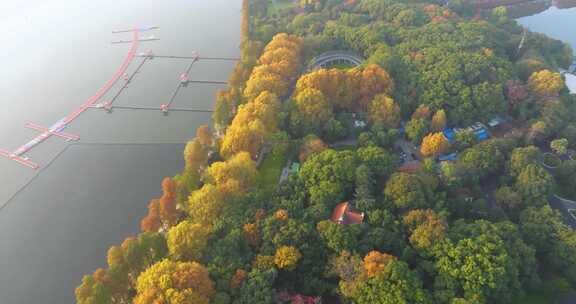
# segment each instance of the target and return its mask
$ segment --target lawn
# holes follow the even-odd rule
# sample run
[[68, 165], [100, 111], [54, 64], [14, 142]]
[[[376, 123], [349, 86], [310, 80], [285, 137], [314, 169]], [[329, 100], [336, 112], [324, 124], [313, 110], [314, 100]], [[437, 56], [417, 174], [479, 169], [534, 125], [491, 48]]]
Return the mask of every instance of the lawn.
[[551, 304], [555, 303], [563, 296], [572, 291], [569, 283], [565, 279], [558, 277], [551, 277], [543, 280], [542, 284], [538, 287], [531, 290], [523, 297], [515, 300], [512, 304]]
[[286, 154], [276, 155], [272, 153], [268, 153], [260, 166], [258, 170], [259, 172], [257, 179], [257, 183], [258, 187], [266, 190], [267, 191], [272, 190], [277, 184], [279, 180], [282, 170], [286, 163], [287, 159]]

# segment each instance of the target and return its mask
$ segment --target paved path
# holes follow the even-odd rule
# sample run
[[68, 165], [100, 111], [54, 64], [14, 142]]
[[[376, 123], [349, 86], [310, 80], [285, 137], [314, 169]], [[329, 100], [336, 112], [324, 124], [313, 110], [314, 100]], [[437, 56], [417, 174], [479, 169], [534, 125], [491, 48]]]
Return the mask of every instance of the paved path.
[[565, 223], [571, 227], [571, 228], [576, 229], [576, 219], [567, 211], [570, 209], [576, 209], [576, 202], [568, 200], [562, 198], [557, 195], [552, 195], [549, 199], [550, 206], [555, 209], [561, 212], [565, 220]]

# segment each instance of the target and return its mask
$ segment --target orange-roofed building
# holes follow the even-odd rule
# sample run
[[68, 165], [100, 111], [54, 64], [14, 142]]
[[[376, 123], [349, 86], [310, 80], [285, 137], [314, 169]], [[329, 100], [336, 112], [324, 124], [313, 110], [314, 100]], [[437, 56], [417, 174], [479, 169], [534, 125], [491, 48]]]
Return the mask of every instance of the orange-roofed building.
[[365, 214], [362, 212], [358, 212], [352, 211], [350, 202], [344, 202], [337, 205], [334, 210], [331, 217], [332, 221], [339, 224], [358, 224], [363, 222]]
[[418, 161], [414, 161], [412, 162], [406, 163], [399, 167], [398, 169], [400, 172], [407, 173], [416, 173], [422, 170], [422, 166], [420, 162]]

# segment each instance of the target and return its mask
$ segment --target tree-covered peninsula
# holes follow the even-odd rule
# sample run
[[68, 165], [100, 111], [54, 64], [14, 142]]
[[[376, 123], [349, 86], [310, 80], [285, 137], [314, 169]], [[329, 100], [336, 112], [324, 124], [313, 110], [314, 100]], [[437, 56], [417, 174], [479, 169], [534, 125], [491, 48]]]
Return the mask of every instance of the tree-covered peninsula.
[[78, 304], [133, 304], [383, 303], [392, 304], [552, 303], [557, 295], [576, 286], [576, 233], [566, 223], [574, 220], [565, 203], [576, 196], [576, 98], [570, 94], [559, 71], [572, 64], [572, 51], [566, 44], [526, 30], [508, 17], [506, 8], [478, 9], [473, 1], [325, 0], [243, 0], [241, 59], [230, 76], [228, 87], [217, 94], [212, 127], [201, 126], [183, 152], [186, 164], [181, 173], [162, 182], [163, 196], [150, 201], [147, 215], [141, 222], [142, 233], [108, 249], [107, 266], [85, 276], [75, 292]]

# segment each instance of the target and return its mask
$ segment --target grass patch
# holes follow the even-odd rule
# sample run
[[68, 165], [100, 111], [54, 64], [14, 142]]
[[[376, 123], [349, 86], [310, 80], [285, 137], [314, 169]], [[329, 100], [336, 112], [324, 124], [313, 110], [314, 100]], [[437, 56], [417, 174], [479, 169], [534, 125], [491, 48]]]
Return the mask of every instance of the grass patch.
[[257, 179], [257, 183], [258, 187], [267, 191], [271, 191], [278, 183], [282, 170], [286, 163], [287, 159], [287, 155], [285, 154], [274, 155], [273, 153], [269, 153], [262, 162], [259, 168], [259, 173]]
[[330, 65], [328, 68], [343, 70], [347, 70], [355, 67], [354, 65], [346, 63], [341, 63], [343, 64], [338, 64]]
[[536, 288], [529, 290], [525, 296], [521, 298], [516, 299], [511, 303], [516, 304], [548, 304], [555, 303], [563, 296], [573, 291], [568, 282], [563, 278], [556, 276], [544, 279], [541, 285]]

